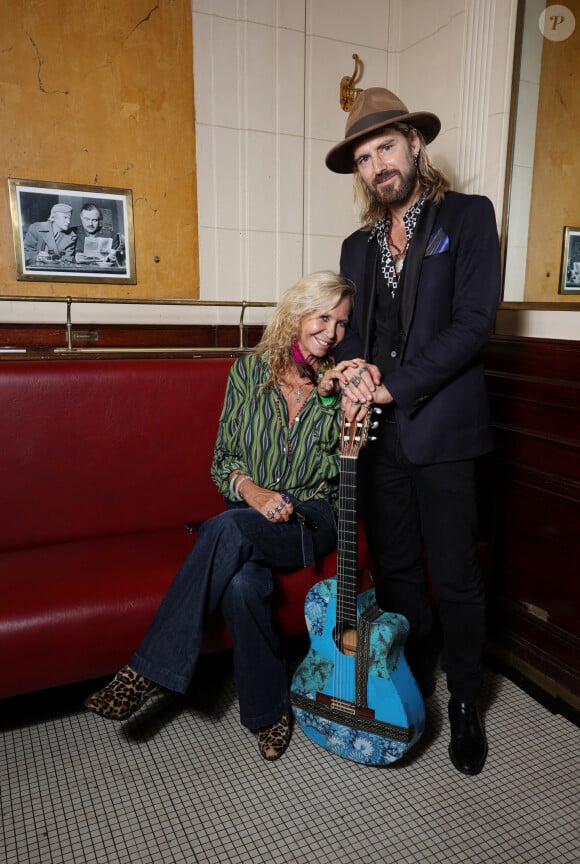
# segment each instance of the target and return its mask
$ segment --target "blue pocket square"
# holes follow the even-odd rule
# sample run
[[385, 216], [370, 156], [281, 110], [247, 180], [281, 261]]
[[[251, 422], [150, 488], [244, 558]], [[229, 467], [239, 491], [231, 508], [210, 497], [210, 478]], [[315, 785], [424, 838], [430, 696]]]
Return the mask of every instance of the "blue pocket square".
[[449, 250], [449, 238], [442, 228], [440, 228], [430, 236], [425, 253], [425, 257], [443, 253]]

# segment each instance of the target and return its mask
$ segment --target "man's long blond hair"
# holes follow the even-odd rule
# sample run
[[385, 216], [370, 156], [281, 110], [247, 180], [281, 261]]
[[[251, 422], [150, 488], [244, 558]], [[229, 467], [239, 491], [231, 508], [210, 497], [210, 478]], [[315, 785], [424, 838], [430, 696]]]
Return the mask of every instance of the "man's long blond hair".
[[[419, 181], [425, 198], [439, 204], [450, 187], [450, 182], [442, 172], [435, 168], [430, 159], [422, 133], [414, 127], [403, 123], [395, 123], [385, 128], [393, 129], [402, 133], [409, 143], [412, 130], [416, 132], [419, 143], [419, 149], [416, 161]], [[360, 216], [363, 228], [370, 230], [378, 220], [385, 216], [385, 206], [373, 198], [355, 166], [354, 171], [354, 198], [360, 209]]]
[[[354, 301], [355, 290], [353, 285], [334, 271], [324, 270], [305, 276], [286, 291], [277, 306], [273, 316], [267, 325], [260, 341], [254, 350], [267, 361], [270, 373], [264, 387], [269, 388], [276, 382], [280, 382], [292, 367], [293, 362], [291, 354], [292, 343], [298, 334], [302, 317], [307, 314], [329, 312], [345, 297], [349, 298], [351, 311]], [[332, 357], [326, 357], [321, 364], [321, 369], [330, 368], [333, 362]]]

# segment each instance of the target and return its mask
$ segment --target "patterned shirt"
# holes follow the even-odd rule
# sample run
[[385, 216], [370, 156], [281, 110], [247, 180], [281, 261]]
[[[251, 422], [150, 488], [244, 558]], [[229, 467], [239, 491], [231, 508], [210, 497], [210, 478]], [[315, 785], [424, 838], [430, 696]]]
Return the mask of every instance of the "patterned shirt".
[[267, 389], [259, 386], [268, 379], [268, 367], [263, 358], [250, 353], [237, 359], [230, 370], [214, 451], [211, 473], [212, 480], [228, 500], [232, 500], [228, 477], [232, 471], [239, 469], [261, 487], [290, 494], [301, 502], [311, 498], [327, 498], [336, 512], [338, 507], [340, 456], [339, 446], [341, 414], [339, 397], [329, 406], [322, 405], [315, 388], [309, 395], [293, 423], [289, 427], [286, 401], [277, 386]]
[[[387, 241], [390, 222], [390, 217], [383, 217], [375, 223], [369, 237], [369, 242], [376, 236], [380, 251], [380, 269], [394, 298], [397, 289], [399, 278], [396, 272], [392, 255]], [[421, 197], [407, 210], [403, 217], [407, 238], [407, 249], [410, 244], [420, 214], [425, 202], [425, 198]]]

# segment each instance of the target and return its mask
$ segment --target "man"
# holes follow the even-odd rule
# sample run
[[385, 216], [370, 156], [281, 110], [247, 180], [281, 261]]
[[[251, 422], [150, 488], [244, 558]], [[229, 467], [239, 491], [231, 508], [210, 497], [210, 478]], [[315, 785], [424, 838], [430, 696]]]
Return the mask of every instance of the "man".
[[[123, 249], [120, 240], [120, 235], [104, 229], [102, 211], [93, 203], [87, 203], [82, 208], [80, 214], [81, 225], [75, 228], [77, 235], [77, 243], [75, 259], [78, 263], [93, 263], [104, 262], [114, 264], [119, 263], [123, 253]], [[99, 244], [97, 238], [111, 239], [111, 243]], [[89, 243], [85, 242], [89, 237]]]
[[39, 264], [50, 267], [53, 262], [72, 262], [76, 243], [76, 234], [70, 227], [72, 207], [66, 204], [58, 204], [52, 206], [48, 221], [32, 223], [29, 227], [24, 240], [24, 246], [25, 264], [30, 265]]
[[369, 444], [361, 456], [361, 509], [372, 553], [377, 565], [377, 600], [383, 608], [406, 615], [412, 627], [407, 646], [407, 658], [426, 697], [433, 688], [433, 674], [428, 662], [433, 618], [421, 555], [425, 548], [439, 608], [443, 642], [441, 660], [449, 689], [450, 758], [457, 770], [470, 775], [481, 772], [487, 755], [487, 744], [477, 704], [481, 686], [485, 622], [484, 594], [476, 550], [475, 459], [491, 449], [491, 433], [483, 370], [479, 356], [492, 331], [500, 284], [498, 235], [492, 206], [487, 198], [450, 193], [448, 180], [432, 165], [425, 147], [439, 134], [440, 119], [428, 112], [411, 113], [396, 95], [381, 87], [361, 91], [347, 119], [345, 138], [328, 152], [325, 163], [334, 173], [354, 173], [355, 190], [362, 204], [363, 228], [343, 241], [340, 272], [356, 285], [357, 297], [349, 333], [336, 354], [337, 359], [365, 357], [369, 362], [349, 376], [345, 403], [376, 402], [384, 405], [376, 442]]

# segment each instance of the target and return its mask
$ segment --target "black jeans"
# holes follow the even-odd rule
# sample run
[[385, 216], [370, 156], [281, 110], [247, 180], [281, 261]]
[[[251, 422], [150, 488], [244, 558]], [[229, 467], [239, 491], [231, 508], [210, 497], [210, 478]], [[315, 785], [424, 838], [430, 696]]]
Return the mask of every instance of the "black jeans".
[[360, 505], [371, 553], [377, 566], [377, 602], [384, 610], [404, 614], [410, 622], [411, 631], [406, 648], [406, 656], [420, 685], [426, 683], [432, 626], [432, 607], [424, 569], [423, 554], [427, 555], [436, 598], [438, 602], [443, 639], [441, 661], [451, 695], [463, 701], [476, 701], [481, 687], [483, 650], [485, 638], [485, 600], [477, 553], [477, 510], [475, 488], [475, 466], [472, 460], [416, 466], [405, 457], [400, 444], [397, 423], [391, 422], [382, 424], [377, 441], [368, 444], [360, 459]]

